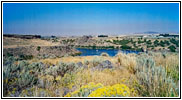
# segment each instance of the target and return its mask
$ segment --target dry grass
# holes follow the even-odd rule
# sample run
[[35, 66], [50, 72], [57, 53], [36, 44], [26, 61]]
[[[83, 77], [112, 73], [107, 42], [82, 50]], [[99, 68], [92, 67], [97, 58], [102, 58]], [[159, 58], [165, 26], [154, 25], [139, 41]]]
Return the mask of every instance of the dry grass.
[[69, 57], [55, 58], [51, 58], [43, 59], [37, 60], [39, 59], [33, 59], [28, 62], [42, 62], [46, 64], [53, 65], [54, 64], [55, 65], [59, 63], [59, 62], [68, 63], [72, 62], [75, 63], [81, 62], [84, 63], [86, 61], [92, 61], [97, 58], [104, 60], [109, 60], [110, 61], [114, 64], [115, 64], [117, 63], [117, 59], [114, 57], [108, 57], [94, 56], [75, 56], [77, 57], [67, 56]]
[[[82, 56], [70, 57], [72, 56], [59, 58], [51, 59], [44, 59], [38, 60], [39, 62], [43, 62], [43, 63], [51, 65], [54, 64], [56, 65], [57, 64], [61, 61], [61, 62], [68, 63], [72, 62], [75, 63], [82, 62], [83, 64], [85, 60], [91, 62], [95, 59], [98, 58], [102, 60], [108, 60], [112, 62], [117, 69], [112, 71], [108, 69], [106, 69], [102, 71], [96, 71], [92, 72], [92, 70], [86, 70], [86, 69], [82, 71], [77, 73], [76, 76], [77, 77], [75, 81], [77, 81], [78, 84], [83, 85], [84, 85], [90, 82], [98, 83], [102, 83], [104, 85], [114, 85], [114, 84], [123, 82], [123, 79], [127, 79], [128, 81], [132, 76], [134, 79], [133, 71], [132, 73], [132, 68], [136, 65], [135, 58], [133, 55], [124, 55], [124, 54], [116, 57], [112, 57], [92, 56]], [[31, 62], [36, 62], [38, 61], [36, 60], [31, 60]], [[122, 61], [120, 62], [118, 62], [118, 59], [122, 59]], [[122, 66], [118, 66], [118, 63], [122, 64], [120, 65]], [[92, 66], [90, 63], [89, 66]], [[122, 67], [122, 68], [119, 67], [123, 66]]]
[[54, 46], [59, 45], [59, 41], [58, 43], [53, 43], [50, 41], [38, 39], [25, 39], [17, 38], [3, 37], [3, 48], [14, 48], [22, 46], [32, 46], [30, 45], [35, 46]]
[[136, 65], [136, 58], [134, 54], [127, 55], [122, 53], [118, 53], [116, 57], [117, 61], [117, 65], [118, 63], [119, 67], [122, 67], [127, 68], [130, 73], [136, 73], [134, 72], [134, 68]]
[[167, 73], [167, 75], [173, 78], [175, 82], [178, 82], [179, 80], [179, 66], [180, 68], [179, 63], [179, 54], [173, 53], [175, 54], [168, 54], [164, 57], [163, 55], [159, 54], [155, 56], [154, 55], [154, 59], [155, 61], [157, 66], [161, 66], [166, 68], [165, 69]]
[[113, 85], [119, 83], [124, 83], [128, 85], [129, 87], [130, 83], [129, 81], [132, 77], [133, 79], [135, 78], [133, 74], [132, 76], [131, 72], [130, 74], [127, 69], [120, 70], [118, 69], [119, 70], [114, 70], [112, 71], [108, 69], [106, 69], [102, 71], [83, 70], [82, 72], [78, 72], [76, 75], [76, 79], [77, 83], [81, 86], [82, 85], [88, 84], [90, 82], [98, 83], [102, 83], [102, 84], [107, 86], [109, 85]]
[[172, 67], [178, 65], [179, 65], [179, 54], [172, 54], [168, 55], [170, 54], [166, 55], [166, 57], [165, 57], [160, 54], [156, 54], [154, 57], [155, 61], [157, 66], [162, 65], [164, 67], [169, 68], [167, 67]]

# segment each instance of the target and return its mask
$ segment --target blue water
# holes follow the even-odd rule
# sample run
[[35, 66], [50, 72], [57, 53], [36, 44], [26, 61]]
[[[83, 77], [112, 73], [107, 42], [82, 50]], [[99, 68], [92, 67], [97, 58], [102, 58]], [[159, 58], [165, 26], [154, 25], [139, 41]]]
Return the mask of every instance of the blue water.
[[78, 50], [83, 53], [79, 56], [89, 56], [100, 55], [102, 55], [100, 54], [104, 52], [109, 54], [109, 56], [114, 56], [119, 52], [126, 53], [124, 54], [133, 53], [138, 54], [139, 52], [139, 51], [125, 50], [110, 49], [91, 49], [81, 48], [77, 48], [77, 50]]

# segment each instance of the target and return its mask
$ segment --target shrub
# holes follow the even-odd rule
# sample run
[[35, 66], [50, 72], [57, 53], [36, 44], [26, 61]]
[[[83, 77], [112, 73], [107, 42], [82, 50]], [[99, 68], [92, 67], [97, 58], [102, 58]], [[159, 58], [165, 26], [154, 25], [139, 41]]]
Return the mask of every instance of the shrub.
[[[90, 62], [90, 57], [85, 57], [88, 59], [83, 59], [84, 63], [82, 65], [82, 60], [77, 63], [57, 63], [57, 60], [51, 60], [52, 64], [51, 65], [40, 63], [42, 62], [30, 63], [24, 60], [18, 61], [16, 58], [10, 57], [3, 59], [3, 96], [11, 96], [16, 97], [20, 96], [27, 97], [27, 96], [34, 97], [55, 97], [59, 96], [80, 97], [99, 97], [136, 96], [134, 91], [137, 90], [137, 96], [158, 97], [169, 97], [178, 96], [179, 87], [177, 86], [179, 81], [179, 53], [161, 53], [147, 52], [149, 53], [131, 54], [127, 54], [119, 53], [114, 57], [109, 57], [95, 56]], [[91, 70], [93, 69], [99, 67], [103, 68], [103, 70]], [[72, 62], [76, 59], [69, 58]], [[84, 66], [90, 67], [84, 70]], [[93, 81], [95, 83], [89, 83]], [[110, 69], [110, 65], [112, 66]]]
[[[75, 82], [75, 75], [73, 74], [69, 74], [67, 73], [64, 75], [65, 76], [60, 79], [56, 79], [59, 80], [60, 80], [61, 87], [62, 86], [70, 89], [74, 86], [72, 85], [76, 85], [74, 84]], [[58, 78], [59, 78], [59, 77], [58, 76]]]
[[29, 64], [28, 62], [24, 61], [19, 61], [18, 64], [14, 64], [16, 63], [12, 61], [8, 61], [12, 63], [8, 63], [4, 65], [3, 66], [3, 94], [4, 96], [8, 96], [8, 95], [10, 96], [15, 94], [8, 94], [10, 93], [8, 92], [11, 92], [15, 87], [16, 89], [17, 90], [13, 92], [16, 94], [17, 93], [21, 91], [21, 90], [25, 88], [30, 87], [37, 84], [37, 79], [38, 81], [37, 75], [40, 74], [43, 68], [41, 67], [43, 67], [42, 63], [37, 64], [33, 63], [34, 64]]
[[143, 40], [142, 42], [139, 38], [138, 43], [138, 44], [143, 43], [145, 42]]
[[91, 62], [93, 67], [95, 67], [103, 61], [102, 57], [95, 56], [93, 60]]
[[123, 45], [119, 48], [124, 49], [132, 49], [132, 47], [127, 45]]
[[37, 48], [37, 51], [40, 51], [41, 47], [39, 45]]
[[7, 53], [7, 57], [13, 56], [13, 54], [11, 53]]
[[[26, 73], [22, 73], [21, 76], [19, 76], [15, 74], [10, 72], [8, 76], [8, 77], [5, 78], [4, 76], [3, 87], [3, 95], [6, 96], [11, 94], [7, 94], [10, 92], [15, 88], [18, 90], [22, 90], [21, 89], [30, 85], [32, 85], [36, 83], [36, 78], [32, 75], [30, 75], [27, 71]], [[16, 92], [15, 90], [14, 94]], [[5, 74], [4, 72], [3, 74]]]
[[165, 42], [164, 42], [161, 40], [159, 44], [160, 46], [164, 47], [165, 46]]
[[150, 45], [152, 44], [151, 40], [148, 40], [146, 43]]
[[170, 49], [171, 52], [175, 52], [176, 50], [175, 51], [176, 47], [173, 45], [169, 46], [168, 49]]
[[71, 56], [79, 56], [83, 53], [79, 52], [77, 53], [71, 54]]
[[105, 53], [101, 53], [101, 56], [104, 56], [109, 57], [109, 54]]
[[122, 39], [124, 40], [113, 40], [113, 42], [114, 44], [125, 45], [129, 43], [130, 41], [131, 40], [126, 40]]
[[155, 63], [152, 58], [148, 57], [143, 57], [143, 56], [138, 59], [137, 58], [136, 75], [138, 79], [138, 83], [139, 81], [140, 86], [137, 87], [138, 90], [141, 95], [141, 96], [154, 97], [163, 97], [178, 96], [178, 89], [176, 85], [173, 80], [169, 77], [167, 75], [166, 70], [162, 67], [161, 66], [157, 67], [156, 68]]
[[157, 47], [159, 45], [159, 41], [157, 39], [154, 41], [154, 45]]
[[84, 62], [85, 65], [89, 65], [89, 61], [85, 59]]
[[99, 88], [91, 93], [89, 96], [90, 97], [126, 97], [130, 96], [130, 90], [126, 85], [122, 84], [116, 84], [112, 86], [106, 86]]
[[135, 58], [136, 60], [135, 56], [130, 55], [130, 56], [122, 53], [118, 53], [116, 56], [117, 58], [117, 62], [120, 67], [123, 67], [128, 69], [130, 71], [128, 72], [135, 73], [134, 67], [136, 66], [136, 62]]
[[170, 42], [174, 44], [178, 47], [179, 47], [179, 40], [177, 40], [173, 38], [169, 40], [171, 41]]
[[131, 92], [131, 91], [126, 85], [122, 84], [116, 84], [112, 86], [103, 86], [101, 83], [95, 84], [92, 82], [87, 85], [83, 86], [79, 89], [71, 93], [69, 93], [64, 97], [126, 97], [130, 96]]
[[27, 88], [22, 91], [20, 95], [22, 97], [51, 97], [52, 96], [52, 92], [51, 92], [48, 90], [40, 88], [34, 87], [30, 88]]
[[51, 86], [53, 85], [54, 80], [55, 80], [53, 76], [49, 75], [40, 75], [38, 78], [38, 85], [37, 86], [41, 88], [46, 88], [47, 89]]
[[53, 75], [55, 78], [57, 75], [61, 75], [63, 78], [64, 74], [69, 73], [71, 73], [77, 71], [78, 67], [75, 63], [68, 63], [68, 64], [60, 62], [57, 66], [50, 66], [49, 68], [45, 70], [45, 73], [49, 75]]
[[26, 60], [33, 59], [33, 55], [23, 55], [23, 54], [19, 56], [18, 60]]
[[79, 89], [71, 93], [69, 93], [64, 97], [88, 97], [91, 92], [103, 86], [102, 84], [95, 84], [92, 82], [87, 85], [83, 86]]
[[12, 65], [16, 60], [16, 58], [12, 56], [8, 57], [3, 57], [3, 65], [6, 65], [4, 66], [8, 65]]
[[169, 68], [167, 68], [167, 75], [171, 77], [175, 82], [178, 82], [179, 80], [179, 65], [175, 65], [177, 66], [173, 66]]
[[165, 40], [164, 39], [164, 43], [167, 45], [170, 45], [169, 41]]
[[22, 73], [19, 77], [18, 75], [18, 79], [16, 81], [17, 86], [18, 85], [20, 89], [24, 88], [28, 86], [32, 86], [32, 85], [36, 84], [37, 80], [37, 78], [33, 75], [30, 74], [30, 72], [24, 72], [26, 73]]

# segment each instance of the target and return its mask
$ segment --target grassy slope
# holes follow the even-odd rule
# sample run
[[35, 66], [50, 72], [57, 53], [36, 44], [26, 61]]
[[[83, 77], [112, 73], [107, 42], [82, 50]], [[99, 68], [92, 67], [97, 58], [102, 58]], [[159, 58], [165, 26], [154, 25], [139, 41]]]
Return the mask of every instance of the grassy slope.
[[39, 39], [27, 39], [15, 38], [3, 37], [3, 48], [12, 48], [20, 46], [32, 46], [30, 45], [37, 46], [54, 46], [59, 45], [58, 41], [57, 43], [53, 43], [50, 41], [43, 40]]

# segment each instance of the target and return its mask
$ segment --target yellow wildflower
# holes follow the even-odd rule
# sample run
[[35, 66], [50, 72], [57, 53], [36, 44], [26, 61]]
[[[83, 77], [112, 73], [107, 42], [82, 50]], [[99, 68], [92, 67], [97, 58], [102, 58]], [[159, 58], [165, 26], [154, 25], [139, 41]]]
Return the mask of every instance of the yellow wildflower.
[[89, 96], [90, 97], [102, 97], [105, 96], [103, 97], [117, 96], [129, 96], [130, 94], [129, 89], [126, 85], [122, 84], [114, 84], [116, 85], [110, 86], [102, 87], [92, 92]]

